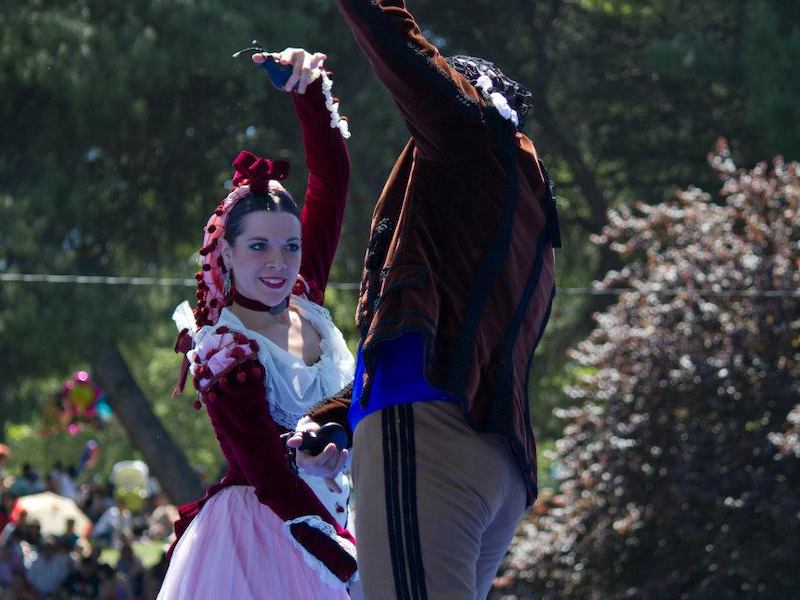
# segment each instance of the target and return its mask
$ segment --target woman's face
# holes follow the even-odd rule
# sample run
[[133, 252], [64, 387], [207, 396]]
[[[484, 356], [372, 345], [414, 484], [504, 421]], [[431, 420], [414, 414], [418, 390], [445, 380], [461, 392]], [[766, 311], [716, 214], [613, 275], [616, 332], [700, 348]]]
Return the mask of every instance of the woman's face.
[[268, 306], [278, 305], [290, 294], [299, 274], [301, 259], [301, 228], [299, 220], [291, 213], [260, 211], [249, 213], [244, 219], [244, 225], [233, 245], [223, 242], [222, 253], [227, 267], [233, 271], [233, 280], [239, 293], [251, 299], [256, 300]]

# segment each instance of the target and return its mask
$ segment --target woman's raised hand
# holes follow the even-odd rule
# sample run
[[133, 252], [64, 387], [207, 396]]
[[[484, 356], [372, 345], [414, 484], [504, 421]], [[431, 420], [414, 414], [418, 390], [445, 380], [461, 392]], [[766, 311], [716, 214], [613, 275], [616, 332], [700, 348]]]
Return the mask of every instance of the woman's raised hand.
[[292, 66], [292, 73], [282, 89], [290, 93], [297, 84], [297, 92], [303, 94], [310, 83], [316, 78], [315, 74], [328, 56], [322, 52], [311, 53], [301, 48], [290, 48], [277, 53], [257, 53], [252, 56], [253, 61], [260, 64], [271, 57], [282, 65]]

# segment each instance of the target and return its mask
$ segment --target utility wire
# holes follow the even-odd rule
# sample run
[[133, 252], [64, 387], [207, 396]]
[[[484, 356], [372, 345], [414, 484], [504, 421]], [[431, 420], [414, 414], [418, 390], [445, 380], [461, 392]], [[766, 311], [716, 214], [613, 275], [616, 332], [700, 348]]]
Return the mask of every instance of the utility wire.
[[[104, 276], [61, 275], [47, 274], [30, 274], [0, 273], [0, 282], [49, 283], [63, 284], [118, 285], [173, 287], [194, 287], [198, 284], [195, 278], [142, 277]], [[359, 285], [354, 283], [329, 282], [328, 287], [335, 289], [355, 290], [359, 289]]]
[[[197, 281], [193, 278], [135, 277], [38, 274], [0, 273], [0, 282], [9, 282], [92, 285], [122, 285], [172, 287], [196, 287]], [[781, 298], [785, 297], [800, 298], [800, 290], [782, 289], [721, 290], [713, 289], [697, 289], [691, 290], [676, 288], [611, 288], [601, 289], [590, 287], [557, 287], [557, 294], [577, 296], [618, 296], [629, 292], [650, 293], [665, 296], [674, 296], [687, 293], [695, 294], [705, 297], [742, 297], [765, 298]], [[358, 290], [361, 284], [345, 282], [328, 282], [327, 288], [342, 290]]]

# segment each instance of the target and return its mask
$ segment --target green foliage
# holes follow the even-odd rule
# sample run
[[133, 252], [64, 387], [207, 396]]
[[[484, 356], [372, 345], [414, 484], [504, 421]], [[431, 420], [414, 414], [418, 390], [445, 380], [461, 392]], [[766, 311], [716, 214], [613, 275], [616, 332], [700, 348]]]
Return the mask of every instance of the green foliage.
[[19, 473], [23, 464], [28, 463], [39, 469], [41, 475], [45, 477], [55, 461], [61, 461], [65, 466], [77, 465], [85, 443], [89, 440], [97, 441], [100, 448], [100, 455], [97, 463], [93, 468], [85, 470], [81, 475], [81, 481], [95, 478], [102, 482], [106, 481], [114, 464], [119, 461], [140, 458], [127, 441], [125, 432], [116, 421], [101, 430], [87, 429], [74, 436], [70, 435], [64, 431], [45, 433], [43, 419], [37, 416], [29, 419], [26, 423], [8, 425], [7, 438], [15, 451], [9, 462], [9, 472], [13, 474]]
[[325, 306], [331, 313], [333, 320], [341, 331], [352, 353], [355, 355], [359, 339], [359, 334], [355, 323], [354, 312], [354, 308], [357, 298], [357, 291], [330, 288], [326, 291], [325, 298]]
[[[610, 223], [598, 239], [629, 259], [623, 270], [609, 272], [601, 287], [634, 287], [597, 318], [597, 326], [573, 356], [586, 369], [568, 391], [577, 406], [558, 412], [567, 425], [556, 446], [561, 495], [546, 499], [519, 531], [510, 556], [506, 580], [520, 594], [535, 592], [542, 598], [792, 598], [800, 581], [795, 562], [800, 550], [800, 447], [797, 435], [800, 418], [800, 308], [798, 264], [800, 260], [800, 164], [776, 159], [771, 169], [762, 163], [750, 171], [736, 169], [724, 143], [710, 159], [714, 172], [723, 181], [721, 205], [695, 187], [679, 194], [674, 201], [632, 210], [624, 206], [610, 213]], [[664, 292], [673, 286], [682, 290], [678, 295]]]
[[746, 17], [749, 24], [745, 38], [746, 50], [743, 54], [744, 71], [750, 93], [748, 116], [752, 123], [763, 125], [768, 133], [768, 143], [777, 151], [792, 159], [800, 158], [800, 82], [796, 76], [797, 59], [800, 54], [800, 7], [797, 3], [783, 0], [778, 2], [758, 2], [748, 3]]
[[[39, 468], [49, 468], [54, 460], [60, 460], [66, 464], [76, 464], [86, 441], [93, 438], [99, 443], [101, 451], [97, 465], [86, 473], [84, 477], [95, 477], [104, 482], [116, 461], [143, 458], [130, 444], [125, 431], [116, 419], [102, 429], [86, 428], [73, 437], [63, 430], [49, 427], [43, 408], [64, 382], [55, 378], [26, 380], [15, 393], [18, 403], [26, 405], [26, 410], [8, 416], [9, 422], [6, 429], [7, 441], [15, 450], [8, 467], [12, 473], [18, 471], [23, 463], [28, 462]], [[192, 409], [193, 392], [188, 389], [185, 396], [175, 399], [171, 395], [180, 364], [178, 357], [170, 348], [155, 346], [144, 346], [140, 352], [129, 352], [127, 358], [137, 375], [138, 383], [152, 403], [154, 411], [170, 435], [186, 454], [192, 467], [211, 480], [217, 476], [223, 466], [223, 458], [205, 412]]]
[[130, 359], [130, 364], [140, 366], [136, 371], [139, 385], [152, 403], [154, 411], [170, 435], [184, 451], [192, 467], [212, 480], [219, 474], [223, 464], [223, 458], [208, 418], [204, 410], [195, 410], [192, 406], [195, 394], [189, 385], [184, 396], [175, 399], [171, 395], [180, 365], [180, 359], [170, 348], [160, 347], [143, 348], [142, 355]]
[[[132, 547], [134, 553], [140, 560], [145, 568], [151, 568], [159, 563], [168, 545], [161, 541], [143, 541], [139, 542], [133, 542]], [[120, 551], [115, 548], [106, 548], [101, 551], [98, 562], [110, 565], [115, 568], [119, 559]]]

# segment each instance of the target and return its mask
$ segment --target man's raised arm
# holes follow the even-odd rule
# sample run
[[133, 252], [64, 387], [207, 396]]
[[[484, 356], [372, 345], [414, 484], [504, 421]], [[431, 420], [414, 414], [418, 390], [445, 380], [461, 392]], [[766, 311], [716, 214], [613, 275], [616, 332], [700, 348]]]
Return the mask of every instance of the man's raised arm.
[[336, 0], [337, 5], [376, 74], [398, 105], [422, 156], [431, 159], [451, 157], [454, 150], [463, 150], [475, 143], [474, 131], [481, 126], [482, 118], [480, 108], [482, 102], [479, 92], [463, 77], [449, 66], [436, 47], [425, 38], [402, 0]]

